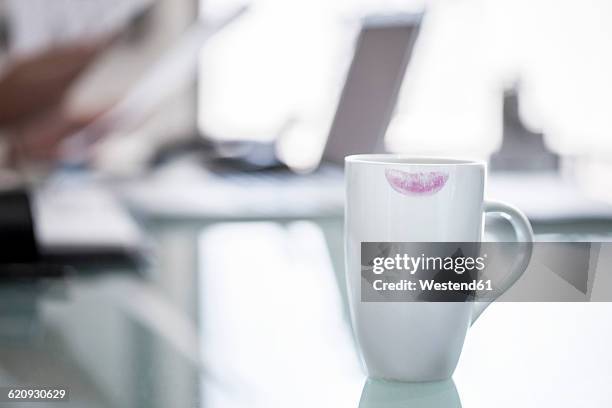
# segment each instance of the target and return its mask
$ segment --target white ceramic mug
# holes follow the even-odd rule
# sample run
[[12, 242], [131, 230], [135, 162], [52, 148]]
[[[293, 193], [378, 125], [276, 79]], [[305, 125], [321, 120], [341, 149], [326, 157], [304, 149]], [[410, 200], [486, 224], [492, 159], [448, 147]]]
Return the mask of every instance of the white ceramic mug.
[[506, 289], [518, 279], [527, 267], [532, 252], [533, 233], [527, 218], [517, 209], [506, 204], [483, 200], [487, 166], [483, 162], [437, 158], [415, 158], [399, 155], [376, 154], [347, 156], [345, 160], [346, 193], [345, 216], [345, 265], [352, 324], [367, 372], [370, 377], [404, 381], [435, 381], [451, 377], [459, 358], [467, 330], [488, 304], [483, 302], [361, 302], [361, 265], [360, 250], [362, 242], [480, 242], [483, 234], [484, 213], [500, 213], [510, 222], [515, 231], [517, 241], [526, 242], [508, 279]]

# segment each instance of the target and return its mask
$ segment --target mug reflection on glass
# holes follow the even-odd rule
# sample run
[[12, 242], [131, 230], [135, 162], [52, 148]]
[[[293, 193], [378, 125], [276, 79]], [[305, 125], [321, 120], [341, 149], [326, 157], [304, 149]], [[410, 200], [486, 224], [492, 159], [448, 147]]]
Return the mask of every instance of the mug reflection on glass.
[[407, 407], [424, 408], [461, 408], [461, 401], [453, 380], [451, 379], [435, 382], [404, 383], [375, 379], [368, 379], [365, 383], [362, 392], [358, 408], [403, 408]]

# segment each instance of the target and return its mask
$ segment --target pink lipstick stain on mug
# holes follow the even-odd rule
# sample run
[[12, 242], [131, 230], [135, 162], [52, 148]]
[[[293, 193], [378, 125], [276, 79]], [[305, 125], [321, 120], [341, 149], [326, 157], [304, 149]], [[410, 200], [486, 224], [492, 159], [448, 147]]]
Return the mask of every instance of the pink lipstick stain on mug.
[[442, 189], [449, 177], [448, 173], [440, 171], [414, 172], [408, 172], [392, 169], [385, 169], [385, 175], [387, 180], [392, 188], [399, 193], [406, 195], [433, 195]]

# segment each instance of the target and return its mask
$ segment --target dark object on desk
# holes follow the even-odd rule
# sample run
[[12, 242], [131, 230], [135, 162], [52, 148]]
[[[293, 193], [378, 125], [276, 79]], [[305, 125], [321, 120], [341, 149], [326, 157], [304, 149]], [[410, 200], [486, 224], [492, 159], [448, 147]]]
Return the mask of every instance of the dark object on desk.
[[60, 250], [56, 250], [51, 253], [42, 253], [41, 257], [43, 264], [47, 266], [60, 265], [75, 272], [89, 275], [91, 270], [105, 270], [109, 268], [124, 268], [138, 270], [149, 262], [146, 254], [134, 251], [129, 248], [122, 250], [118, 248], [94, 248], [90, 251], [76, 251], [67, 247], [64, 251]]
[[27, 192], [23, 190], [12, 190], [8, 191], [0, 192], [0, 264], [19, 263], [30, 263], [40, 261], [40, 255], [34, 233], [34, 228], [29, 197]]
[[[111, 225], [118, 222], [120, 234], [130, 230], [131, 225], [126, 226], [121, 223], [130, 221], [122, 218], [123, 213], [117, 213], [118, 207], [104, 205], [104, 196], [89, 197], [89, 201], [81, 199], [78, 192], [69, 192], [70, 203], [77, 203], [82, 205], [63, 207], [56, 202], [46, 201], [39, 205], [38, 217], [34, 219], [32, 211], [35, 206], [27, 191], [23, 190], [0, 191], [0, 283], [62, 277], [69, 271], [78, 272], [85, 272], [93, 267], [125, 266], [134, 267], [143, 263], [143, 254], [137, 251], [130, 240], [124, 241], [119, 240], [115, 245], [104, 236], [99, 245], [82, 245], [84, 239], [96, 235], [95, 228], [88, 232], [87, 218], [83, 216], [82, 211], [102, 217], [106, 214], [105, 225]], [[63, 220], [80, 216], [84, 220], [80, 224], [84, 229], [76, 234], [74, 244], [69, 246], [65, 241], [49, 241], [50, 234], [49, 227], [62, 229], [61, 233], [53, 235], [61, 239], [74, 223], [62, 223]], [[99, 205], [92, 207], [86, 205], [91, 202]], [[55, 192], [50, 197], [57, 197], [60, 192]], [[46, 234], [40, 232], [46, 226]], [[76, 211], [81, 207], [81, 212]]]
[[287, 165], [282, 162], [277, 156], [276, 151], [276, 144], [272, 142], [244, 141], [219, 144], [216, 156], [209, 161], [209, 168], [214, 171], [223, 172], [229, 171], [246, 172], [250, 172], [268, 170], [288, 170]]
[[[139, 257], [146, 249], [146, 239], [134, 217], [128, 212], [111, 192], [92, 183], [88, 185], [81, 185], [77, 188], [73, 187], [39, 188], [33, 197], [33, 214], [36, 237], [39, 246], [41, 261], [46, 263], [76, 266], [85, 264], [101, 266], [111, 263], [123, 263], [123, 259], [130, 256]], [[76, 271], [81, 272], [80, 266]]]
[[560, 172], [560, 157], [548, 149], [542, 134], [533, 132], [525, 127], [519, 115], [519, 95], [520, 87], [515, 86], [504, 94], [504, 123], [503, 142], [500, 150], [491, 156], [489, 165], [490, 171], [487, 190], [487, 195], [493, 199], [511, 202], [526, 213], [532, 223], [539, 224], [541, 231], [561, 231], [574, 233], [579, 224], [588, 233], [609, 232], [608, 226], [612, 219], [612, 204], [592, 198], [584, 191], [580, 185]]
[[278, 159], [276, 153], [276, 146], [274, 142], [243, 141], [215, 141], [196, 136], [190, 138], [172, 142], [162, 145], [155, 153], [150, 162], [151, 167], [159, 166], [167, 163], [186, 154], [197, 154], [201, 156], [207, 166], [212, 170], [221, 172], [230, 171], [253, 171], [282, 169], [287, 170], [287, 166]]
[[11, 190], [0, 192], [0, 283], [35, 280], [43, 278], [59, 278], [65, 274], [65, 266], [44, 262], [38, 247], [35, 235], [29, 195], [25, 190]]
[[154, 168], [168, 163], [187, 154], [194, 153], [200, 154], [207, 157], [214, 152], [214, 144], [209, 140], [194, 135], [186, 138], [181, 138], [177, 140], [173, 140], [159, 145], [148, 163], [150, 168]]
[[4, 264], [0, 264], [0, 284], [4, 283], [20, 281], [30, 281], [48, 278], [60, 278], [64, 276], [69, 268], [63, 265], [43, 263], [24, 263]]
[[559, 156], [547, 148], [543, 134], [533, 132], [526, 128], [520, 117], [518, 89], [512, 88], [504, 93], [503, 106], [503, 135], [502, 144], [499, 150], [491, 156], [489, 167], [491, 171], [515, 171], [526, 172], [559, 171]]

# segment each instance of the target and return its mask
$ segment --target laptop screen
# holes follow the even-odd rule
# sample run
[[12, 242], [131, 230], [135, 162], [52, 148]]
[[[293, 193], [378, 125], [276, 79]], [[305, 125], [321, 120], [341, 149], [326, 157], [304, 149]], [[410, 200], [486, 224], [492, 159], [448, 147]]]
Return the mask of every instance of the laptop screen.
[[396, 103], [397, 97], [420, 25], [421, 15], [403, 15], [390, 18], [370, 18], [365, 20], [357, 40], [354, 54], [339, 101], [323, 154], [323, 161], [330, 163], [343, 164], [344, 157], [351, 154], [379, 152], [383, 150], [384, 136]]

